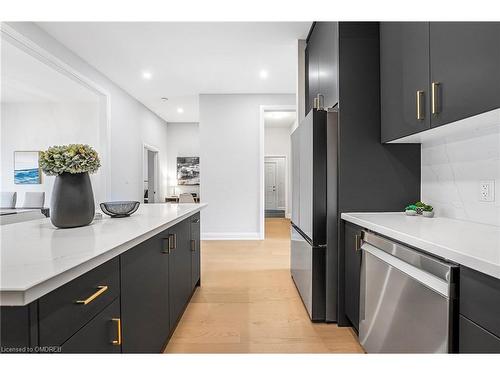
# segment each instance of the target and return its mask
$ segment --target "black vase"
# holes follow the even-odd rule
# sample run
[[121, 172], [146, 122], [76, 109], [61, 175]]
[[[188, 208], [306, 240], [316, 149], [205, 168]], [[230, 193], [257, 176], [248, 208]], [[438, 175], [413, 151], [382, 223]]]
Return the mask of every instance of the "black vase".
[[50, 213], [50, 218], [53, 225], [60, 228], [68, 228], [84, 226], [90, 224], [94, 218], [95, 208], [93, 192], [91, 183], [88, 172], [75, 174], [63, 173], [56, 177], [55, 183], [53, 188]]

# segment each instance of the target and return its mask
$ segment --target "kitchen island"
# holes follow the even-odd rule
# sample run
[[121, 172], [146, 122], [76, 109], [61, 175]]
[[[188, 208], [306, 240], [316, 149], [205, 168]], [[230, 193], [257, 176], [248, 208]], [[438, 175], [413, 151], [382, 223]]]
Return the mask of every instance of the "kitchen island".
[[46, 219], [2, 226], [0, 293], [2, 331], [0, 344], [4, 352], [14, 351], [111, 352], [161, 352], [200, 280], [200, 212], [207, 204], [149, 204], [141, 206], [131, 217], [118, 219], [104, 218], [84, 227], [68, 229], [57, 229]]

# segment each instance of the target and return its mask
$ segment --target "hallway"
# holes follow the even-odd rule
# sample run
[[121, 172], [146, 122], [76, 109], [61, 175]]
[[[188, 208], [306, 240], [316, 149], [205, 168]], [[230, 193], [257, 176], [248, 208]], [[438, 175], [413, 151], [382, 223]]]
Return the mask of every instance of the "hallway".
[[202, 287], [197, 289], [166, 349], [165, 353], [359, 353], [363, 352], [350, 328], [340, 328], [333, 324], [317, 324], [311, 323], [291, 278], [289, 270], [289, 220], [274, 218], [266, 220], [266, 239], [262, 241], [204, 241], [202, 245]]

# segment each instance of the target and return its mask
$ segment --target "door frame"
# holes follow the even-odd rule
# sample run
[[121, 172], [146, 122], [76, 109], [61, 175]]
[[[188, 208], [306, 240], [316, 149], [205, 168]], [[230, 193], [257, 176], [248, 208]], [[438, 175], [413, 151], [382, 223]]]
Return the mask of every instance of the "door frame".
[[159, 174], [159, 150], [157, 147], [144, 143], [142, 145], [142, 167], [141, 190], [141, 201], [144, 202], [144, 186], [145, 178], [144, 180], [145, 174], [144, 165], [148, 166], [147, 161], [147, 156], [145, 159], [145, 150], [150, 151], [154, 153], [154, 191], [156, 192], [154, 198], [153, 202], [150, 201], [149, 193], [148, 196], [148, 203], [157, 203], [157, 198], [159, 194], [159, 180], [158, 182]]
[[264, 116], [265, 112], [286, 111], [293, 111], [297, 114], [297, 105], [260, 105], [259, 128], [259, 184], [260, 188], [259, 221], [260, 222], [259, 229], [259, 239], [264, 241], [265, 235], [265, 188], [264, 163], [265, 159], [264, 144], [264, 136], [265, 130], [264, 121], [265, 123]]

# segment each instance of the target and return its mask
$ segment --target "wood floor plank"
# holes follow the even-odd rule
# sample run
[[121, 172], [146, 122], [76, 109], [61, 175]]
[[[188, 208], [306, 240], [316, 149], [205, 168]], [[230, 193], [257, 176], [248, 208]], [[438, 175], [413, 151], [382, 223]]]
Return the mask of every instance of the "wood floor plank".
[[278, 218], [266, 219], [266, 237], [264, 241], [202, 241], [202, 285], [196, 291], [165, 351], [167, 353], [364, 353], [351, 328], [341, 328], [334, 324], [312, 323], [309, 318], [290, 276], [290, 243], [289, 220]]

